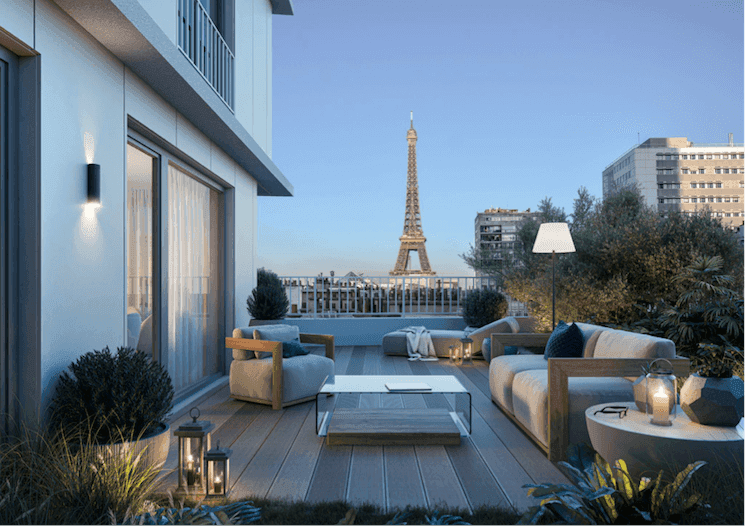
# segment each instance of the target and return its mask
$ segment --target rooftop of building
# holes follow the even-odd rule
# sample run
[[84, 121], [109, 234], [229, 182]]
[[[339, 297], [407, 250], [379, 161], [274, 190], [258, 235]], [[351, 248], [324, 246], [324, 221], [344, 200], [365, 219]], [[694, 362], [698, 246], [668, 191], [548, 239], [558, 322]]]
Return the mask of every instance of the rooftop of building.
[[696, 143], [688, 141], [687, 137], [669, 137], [665, 138], [650, 138], [640, 144], [635, 144], [615, 159], [604, 168], [603, 172], [617, 163], [635, 149], [640, 148], [672, 148], [676, 149], [687, 148], [722, 147], [736, 147], [741, 148], [745, 146], [745, 143], [736, 143], [731, 140], [731, 136], [729, 142], [715, 143]]

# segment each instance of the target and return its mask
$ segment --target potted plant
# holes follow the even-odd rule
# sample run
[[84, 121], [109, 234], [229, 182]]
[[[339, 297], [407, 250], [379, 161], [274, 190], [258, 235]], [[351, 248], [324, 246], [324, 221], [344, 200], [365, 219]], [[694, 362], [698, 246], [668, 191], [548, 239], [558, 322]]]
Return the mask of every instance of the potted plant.
[[247, 307], [252, 319], [250, 320], [249, 325], [264, 325], [267, 320], [270, 324], [276, 320], [280, 320], [284, 318], [287, 313], [289, 306], [289, 300], [280, 279], [274, 272], [262, 268], [257, 271], [257, 286], [253, 289], [251, 294], [247, 300]]
[[681, 408], [692, 421], [700, 424], [716, 426], [736, 426], [743, 417], [743, 380], [733, 373], [733, 368], [737, 362], [734, 354], [739, 353], [742, 361], [742, 351], [736, 348], [727, 349], [722, 346], [710, 344], [701, 344], [698, 351], [699, 365], [697, 371], [686, 380], [680, 392], [680, 400]]
[[81, 356], [62, 373], [50, 406], [50, 427], [55, 434], [71, 441], [81, 440], [86, 444], [101, 448], [102, 453], [114, 454], [130, 451], [132, 447], [138, 455], [141, 450], [146, 464], [160, 468], [166, 460], [170, 443], [170, 436], [167, 416], [173, 406], [174, 388], [166, 369], [143, 352], [127, 347], [120, 347], [114, 354], [107, 347], [102, 350], [89, 352]]

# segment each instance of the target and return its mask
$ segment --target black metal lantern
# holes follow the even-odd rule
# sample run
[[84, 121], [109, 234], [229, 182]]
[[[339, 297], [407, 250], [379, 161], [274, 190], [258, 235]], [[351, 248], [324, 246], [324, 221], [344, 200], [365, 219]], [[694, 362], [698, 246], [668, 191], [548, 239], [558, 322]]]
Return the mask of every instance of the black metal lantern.
[[459, 340], [460, 344], [462, 360], [467, 363], [472, 363], [473, 351], [473, 340], [467, 336]]
[[206, 452], [204, 458], [206, 470], [205, 472], [206, 478], [206, 497], [226, 497], [229, 491], [230, 486], [229, 473], [229, 458], [233, 451], [228, 448], [220, 448], [219, 439], [215, 448]]
[[197, 407], [191, 409], [189, 414], [193, 421], [181, 425], [173, 434], [178, 437], [178, 486], [174, 493], [183, 495], [188, 494], [194, 495], [206, 493], [206, 479], [203, 475], [205, 470], [203, 465], [205, 454], [211, 447], [211, 432], [215, 426], [208, 421], [197, 421], [201, 413]]

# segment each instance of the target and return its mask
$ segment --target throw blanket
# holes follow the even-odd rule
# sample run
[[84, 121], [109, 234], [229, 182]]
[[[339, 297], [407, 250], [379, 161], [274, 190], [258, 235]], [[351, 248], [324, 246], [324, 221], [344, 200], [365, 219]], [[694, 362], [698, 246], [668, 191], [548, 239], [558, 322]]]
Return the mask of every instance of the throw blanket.
[[427, 361], [438, 361], [429, 331], [425, 327], [417, 326], [412, 326], [401, 329], [402, 332], [406, 333], [407, 343], [407, 349], [409, 356], [409, 361], [414, 361], [418, 360]]

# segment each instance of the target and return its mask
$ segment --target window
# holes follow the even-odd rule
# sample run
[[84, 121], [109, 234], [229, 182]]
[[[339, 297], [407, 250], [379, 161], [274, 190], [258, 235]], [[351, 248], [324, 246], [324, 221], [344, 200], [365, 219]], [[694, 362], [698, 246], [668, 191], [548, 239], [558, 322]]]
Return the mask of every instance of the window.
[[715, 172], [716, 174], [720, 174], [722, 173], [722, 169], [720, 168], [715, 168]]
[[729, 203], [730, 202], [730, 198], [729, 197], [725, 197], [724, 199], [724, 203], [725, 202]]
[[697, 188], [697, 183], [693, 182], [691, 184], [690, 182], [690, 187], [693, 188]]
[[[729, 168], [725, 168], [724, 170], [723, 168], [723, 173], [728, 174], [730, 173], [730, 169]], [[721, 170], [720, 172], [716, 172], [718, 173], [722, 173]]]
[[708, 188], [712, 188], [714, 187], [714, 183], [710, 183], [712, 182], [708, 183]]
[[658, 189], [662, 189], [664, 188], [664, 184], [658, 183]]
[[681, 155], [682, 159], [686, 160], [688, 159], [688, 155], [682, 155], [682, 157]]
[[665, 203], [665, 199], [663, 198], [659, 198], [658, 201], [659, 204], [663, 204]]
[[725, 213], [726, 218], [727, 217], [731, 217], [733, 215], [730, 213]]
[[682, 171], [683, 174], [689, 174], [689, 169], [687, 168], [683, 168]]
[[699, 168], [698, 173], [701, 174], [705, 174], [705, 168]]
[[691, 203], [697, 203], [698, 201], [699, 200], [695, 197], [694, 197], [692, 198], [691, 199]]
[[712, 159], [712, 154], [707, 154], [706, 157], [706, 159], [710, 159], [708, 160]]
[[720, 159], [721, 157], [721, 155], [717, 154], [716, 154], [712, 157], [715, 159]]
[[723, 198], [721, 197], [717, 197], [716, 200], [716, 202], [722, 202], [723, 200]]
[[735, 202], [739, 202], [739, 197], [733, 197], [732, 201]]
[[722, 188], [722, 184], [721, 182], [717, 182], [716, 184], [715, 182], [715, 188]]

